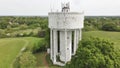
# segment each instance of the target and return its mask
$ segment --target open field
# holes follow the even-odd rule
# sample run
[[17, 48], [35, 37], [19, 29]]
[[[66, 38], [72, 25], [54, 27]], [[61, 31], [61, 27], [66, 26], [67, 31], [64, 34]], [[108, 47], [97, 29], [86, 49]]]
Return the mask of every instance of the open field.
[[[30, 50], [33, 46], [35, 44], [42, 39], [38, 38], [30, 37], [24, 37], [22, 38], [8, 38], [0, 39], [0, 68], [10, 68], [11, 65], [16, 57], [20, 52], [20, 51], [24, 46], [28, 46], [28, 47]], [[115, 43], [115, 47], [118, 48], [120, 48], [120, 32], [113, 32], [99, 31], [89, 31], [87, 32], [83, 32], [83, 38], [88, 38], [89, 36], [98, 37], [104, 38], [109, 40]], [[44, 58], [45, 52], [41, 53], [38, 53], [34, 55], [37, 57], [37, 63], [38, 61], [37, 66], [38, 67], [45, 67], [44, 61], [43, 57], [44, 59], [45, 57]], [[49, 58], [47, 57], [48, 64], [50, 68], [61, 68], [57, 66], [53, 66], [49, 60], [48, 60]]]
[[28, 37], [24, 38], [8, 38], [0, 39], [0, 68], [10, 68], [11, 65], [16, 57], [20, 52], [20, 51], [24, 46], [28, 46], [31, 47], [36, 43], [41, 40], [40, 38]]
[[90, 31], [86, 32], [83, 32], [82, 36], [83, 34], [83, 38], [86, 38], [90, 36], [103, 38], [106, 39], [110, 40], [110, 41], [114, 42], [115, 47], [120, 49], [120, 32], [114, 32], [100, 31]]

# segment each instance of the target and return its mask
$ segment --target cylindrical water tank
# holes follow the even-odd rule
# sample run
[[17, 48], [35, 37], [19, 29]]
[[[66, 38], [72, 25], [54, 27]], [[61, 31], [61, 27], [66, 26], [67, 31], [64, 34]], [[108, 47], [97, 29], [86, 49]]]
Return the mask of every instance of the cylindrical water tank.
[[83, 20], [84, 22], [84, 13], [72, 12], [50, 12], [49, 15], [49, 28], [56, 29], [80, 29], [84, 27]]

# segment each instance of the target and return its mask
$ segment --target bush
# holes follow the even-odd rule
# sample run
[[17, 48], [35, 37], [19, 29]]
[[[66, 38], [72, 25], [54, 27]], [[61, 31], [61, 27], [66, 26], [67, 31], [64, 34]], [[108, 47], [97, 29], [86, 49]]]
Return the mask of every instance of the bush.
[[19, 64], [20, 58], [21, 57], [17, 57], [14, 62], [12, 66], [12, 68], [20, 68], [20, 62]]
[[27, 35], [29, 36], [33, 36], [34, 34], [34, 32], [31, 32]]
[[24, 52], [20, 57], [20, 62], [19, 60], [20, 66], [20, 68], [35, 68], [36, 64], [36, 59], [32, 54], [31, 52]]
[[45, 51], [46, 49], [45, 43], [44, 40], [40, 40], [39, 42], [35, 44], [32, 48], [32, 51], [33, 53]]
[[120, 32], [120, 27], [117, 27], [116, 31]]
[[50, 29], [48, 28], [46, 28], [45, 33], [45, 41], [44, 39], [46, 47], [50, 48], [49, 44], [50, 46]]
[[2, 30], [0, 28], [0, 38], [5, 38], [6, 37], [6, 33]]
[[45, 37], [45, 31], [38, 31], [38, 37]]
[[19, 28], [20, 30], [24, 30], [28, 28], [29, 27], [25, 24], [21, 25]]
[[16, 37], [23, 37], [25, 35], [22, 33], [18, 33], [17, 32]]
[[110, 41], [98, 38], [90, 38], [88, 39], [83, 40], [79, 43], [79, 47], [76, 53], [76, 54], [72, 59], [70, 63], [66, 65], [66, 68], [79, 68], [77, 67], [82, 68], [120, 68], [120, 51], [115, 50], [113, 46], [113, 42], [112, 44]]

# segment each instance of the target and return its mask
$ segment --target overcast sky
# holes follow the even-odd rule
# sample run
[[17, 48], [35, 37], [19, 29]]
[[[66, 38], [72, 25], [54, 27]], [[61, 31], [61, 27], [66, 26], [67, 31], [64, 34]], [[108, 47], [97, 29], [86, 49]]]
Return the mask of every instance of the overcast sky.
[[28, 15], [26, 16], [30, 15], [39, 16], [44, 15], [48, 15], [48, 12], [50, 12], [52, 8], [52, 11], [60, 11], [61, 9], [61, 2], [70, 2], [71, 11], [77, 11], [79, 12], [84, 11], [85, 15], [115, 15], [119, 16], [120, 14], [120, 0], [0, 0], [0, 14], [1, 16], [6, 15]]

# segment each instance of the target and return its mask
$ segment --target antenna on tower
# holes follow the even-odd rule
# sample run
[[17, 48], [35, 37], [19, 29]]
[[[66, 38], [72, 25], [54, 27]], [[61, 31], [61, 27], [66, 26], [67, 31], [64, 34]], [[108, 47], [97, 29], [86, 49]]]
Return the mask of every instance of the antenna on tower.
[[50, 12], [53, 12], [54, 10], [54, 1], [52, 0], [50, 2]]
[[52, 8], [50, 4], [50, 10], [52, 13]]
[[62, 10], [62, 12], [69, 12], [70, 10], [70, 6], [69, 2], [67, 3], [63, 3], [61, 4]]

